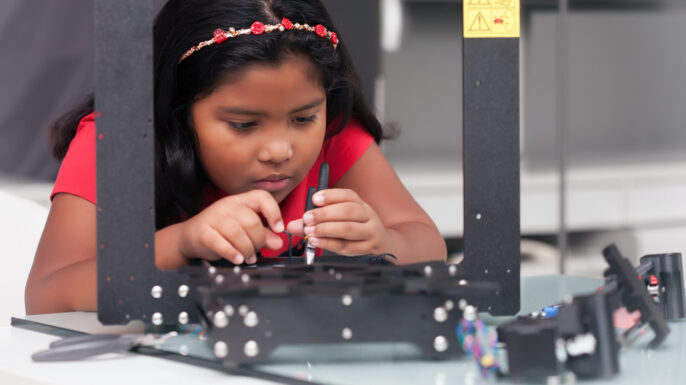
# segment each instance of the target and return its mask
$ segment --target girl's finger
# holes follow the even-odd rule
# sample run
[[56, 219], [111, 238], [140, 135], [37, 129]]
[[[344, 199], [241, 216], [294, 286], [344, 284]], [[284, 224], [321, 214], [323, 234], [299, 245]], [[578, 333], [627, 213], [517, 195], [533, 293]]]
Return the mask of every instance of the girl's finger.
[[326, 222], [343, 221], [358, 222], [362, 223], [368, 221], [370, 217], [369, 213], [364, 205], [357, 202], [343, 202], [324, 206], [307, 212], [303, 216], [303, 221], [306, 226]]
[[247, 193], [241, 194], [231, 197], [252, 210], [263, 215], [271, 229], [276, 233], [280, 233], [285, 229], [279, 205], [271, 194], [263, 190], [253, 190]]
[[317, 206], [321, 207], [321, 206], [344, 202], [363, 202], [359, 196], [354, 190], [348, 189], [337, 189], [329, 189], [323, 190], [318, 192], [313, 195], [313, 203]]
[[[240, 222], [234, 217], [227, 217], [229, 218], [224, 218], [218, 223], [213, 224], [212, 228], [216, 230], [241, 256], [236, 258], [245, 260], [253, 256], [257, 248], [262, 245], [256, 246], [246, 230]], [[255, 216], [257, 215], [251, 212]]]
[[306, 235], [311, 236], [325, 238], [337, 238], [350, 241], [362, 241], [369, 238], [370, 231], [368, 227], [361, 223], [345, 221], [341, 221], [337, 222], [326, 222], [311, 226], [305, 226], [304, 230]]
[[265, 232], [265, 245], [264, 247], [274, 250], [276, 250], [280, 249], [283, 245], [283, 240], [279, 236], [272, 232], [268, 230], [266, 231]]
[[293, 235], [302, 237], [303, 236], [304, 236], [303, 228], [304, 224], [302, 219], [298, 219], [288, 223], [287, 227], [287, 231]]
[[348, 256], [355, 256], [365, 254], [362, 250], [365, 250], [365, 243], [362, 242], [346, 240], [338, 238], [325, 238], [311, 237], [310, 240], [312, 244], [316, 247], [328, 250], [341, 255]]
[[200, 255], [197, 257], [202, 257], [209, 260], [226, 259], [235, 264], [240, 264], [244, 262], [244, 258], [221, 233], [211, 227], [202, 237], [202, 244], [210, 253], [205, 255]]

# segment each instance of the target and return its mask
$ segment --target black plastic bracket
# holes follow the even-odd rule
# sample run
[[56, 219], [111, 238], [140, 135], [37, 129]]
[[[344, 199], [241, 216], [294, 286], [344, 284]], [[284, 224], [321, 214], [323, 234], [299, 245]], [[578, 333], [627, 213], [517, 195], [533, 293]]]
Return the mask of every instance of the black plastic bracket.
[[500, 282], [502, 288], [502, 294], [483, 309], [494, 315], [513, 315], [520, 309], [520, 237], [520, 168], [519, 127], [519, 38], [464, 38], [463, 43], [463, 104], [464, 246], [464, 258], [459, 267], [461, 273], [471, 276], [472, 280]]

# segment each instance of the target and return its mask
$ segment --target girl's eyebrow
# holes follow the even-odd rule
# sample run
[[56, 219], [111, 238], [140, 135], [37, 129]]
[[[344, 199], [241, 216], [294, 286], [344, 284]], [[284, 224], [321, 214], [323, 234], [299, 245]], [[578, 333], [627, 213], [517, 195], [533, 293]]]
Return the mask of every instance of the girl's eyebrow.
[[[241, 115], [260, 116], [264, 116], [268, 115], [267, 113], [260, 111], [251, 110], [242, 108], [237, 108], [221, 106], [217, 108], [219, 112]], [[300, 107], [294, 109], [289, 113], [291, 114], [311, 109], [320, 105], [325, 101], [326, 97], [325, 96]]]

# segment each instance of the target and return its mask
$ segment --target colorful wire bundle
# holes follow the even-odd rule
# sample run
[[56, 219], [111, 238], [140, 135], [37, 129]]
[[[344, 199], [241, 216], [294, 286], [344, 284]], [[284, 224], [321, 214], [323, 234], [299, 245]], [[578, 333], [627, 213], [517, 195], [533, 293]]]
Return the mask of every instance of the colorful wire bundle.
[[476, 309], [471, 306], [467, 306], [464, 310], [464, 316], [456, 328], [455, 332], [459, 343], [466, 355], [472, 355], [484, 377], [491, 373], [495, 373], [498, 368], [498, 364], [495, 358], [495, 354], [497, 347], [497, 335], [494, 330], [489, 330], [483, 321], [476, 316]]

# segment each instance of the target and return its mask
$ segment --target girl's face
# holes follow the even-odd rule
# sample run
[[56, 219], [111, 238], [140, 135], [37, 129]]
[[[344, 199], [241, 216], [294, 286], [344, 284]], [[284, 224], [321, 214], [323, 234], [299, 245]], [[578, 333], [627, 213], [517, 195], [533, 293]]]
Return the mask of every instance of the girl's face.
[[275, 65], [257, 63], [250, 65], [202, 99], [194, 103], [191, 110], [193, 123], [198, 141], [198, 155], [209, 177], [216, 187], [228, 194], [237, 194], [256, 189], [269, 191], [279, 203], [302, 181], [316, 161], [324, 139], [326, 128], [326, 94], [315, 75], [313, 66], [305, 56], [292, 56]]

